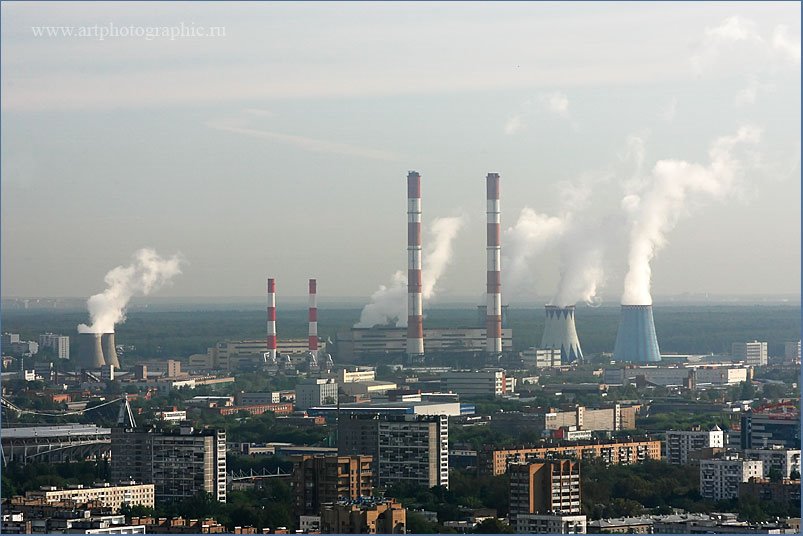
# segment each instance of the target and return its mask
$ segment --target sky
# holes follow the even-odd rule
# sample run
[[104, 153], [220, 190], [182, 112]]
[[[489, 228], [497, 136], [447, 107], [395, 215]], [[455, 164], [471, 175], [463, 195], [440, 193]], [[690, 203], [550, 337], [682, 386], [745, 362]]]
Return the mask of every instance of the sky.
[[[796, 2], [390, 3], [142, 3], [2, 2], [2, 147], [2, 296], [88, 296], [104, 290], [104, 275], [143, 248], [181, 258], [181, 272], [158, 291], [158, 296], [261, 296], [268, 276], [276, 278], [278, 294], [303, 296], [308, 278], [317, 277], [320, 296], [367, 298], [406, 266], [406, 176], [409, 169], [421, 172], [424, 226], [438, 217], [462, 217], [449, 262], [438, 282], [435, 302], [460, 297], [481, 301], [485, 285], [485, 174], [501, 173], [503, 271], [519, 260], [519, 272], [503, 278], [505, 302], [555, 295], [566, 266], [599, 266], [597, 298], [619, 300], [635, 245], [633, 197], [673, 201], [664, 206], [651, 261], [652, 295], [800, 295], [800, 4]], [[701, 191], [686, 170], [703, 169], [720, 174], [716, 146], [749, 131], [728, 153], [727, 185]], [[678, 198], [652, 186], [664, 167], [670, 161], [691, 188]], [[223, 36], [144, 37], [184, 25], [184, 29], [222, 27]], [[525, 237], [516, 225], [523, 208], [538, 216]], [[141, 35], [98, 38], [101, 31], [122, 33], [122, 28]], [[582, 255], [602, 245], [592, 262]]]

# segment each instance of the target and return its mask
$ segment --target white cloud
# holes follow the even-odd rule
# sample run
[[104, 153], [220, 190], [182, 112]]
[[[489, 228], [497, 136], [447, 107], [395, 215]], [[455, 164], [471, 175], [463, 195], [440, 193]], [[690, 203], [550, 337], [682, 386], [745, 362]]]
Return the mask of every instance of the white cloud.
[[519, 111], [509, 117], [504, 127], [505, 134], [510, 135], [516, 134], [526, 128], [528, 119], [539, 111], [556, 115], [562, 118], [569, 118], [569, 99], [565, 94], [559, 91], [549, 93], [544, 93], [537, 95], [535, 99], [528, 99], [521, 103]]
[[772, 45], [773, 49], [779, 52], [790, 60], [797, 64], [800, 64], [801, 58], [801, 44], [799, 38], [796, 41], [789, 37], [788, 32], [788, 27], [784, 25], [778, 25], [775, 29], [773, 34]]
[[505, 126], [504, 130], [507, 135], [511, 135], [517, 133], [523, 127], [522, 116], [521, 114], [510, 117], [507, 122]]
[[559, 92], [555, 92], [541, 98], [547, 110], [562, 117], [568, 117], [569, 109], [569, 101], [565, 94]]

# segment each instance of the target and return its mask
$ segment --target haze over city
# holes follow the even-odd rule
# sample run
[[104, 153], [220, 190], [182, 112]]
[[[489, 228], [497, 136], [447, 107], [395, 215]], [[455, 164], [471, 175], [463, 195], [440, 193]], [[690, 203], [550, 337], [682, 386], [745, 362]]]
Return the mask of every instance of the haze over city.
[[[180, 259], [182, 272], [154, 294], [160, 297], [262, 297], [266, 275], [278, 278], [281, 296], [304, 296], [307, 277], [319, 278], [322, 298], [368, 298], [405, 268], [405, 175], [413, 168], [421, 173], [425, 263], [435, 236], [427, 233], [435, 218], [451, 218], [451, 239], [430, 301], [483, 300], [485, 281], [485, 174], [500, 172], [503, 288], [512, 302], [558, 297], [562, 268], [594, 265], [595, 295], [613, 305], [623, 296], [625, 278], [644, 278], [644, 270], [627, 268], [635, 250], [652, 247], [652, 295], [800, 295], [800, 6], [796, 3], [570, 3], [388, 3], [310, 3], [108, 4], [3, 3], [2, 29], [2, 287], [4, 296], [88, 296], [103, 291], [106, 271], [131, 263], [132, 254], [144, 246]], [[225, 36], [180, 39], [40, 37], [32, 27], [109, 25], [225, 27]], [[650, 229], [633, 231], [634, 221], [643, 221], [633, 195], [650, 215], [665, 214]], [[588, 293], [580, 289], [570, 299], [582, 302]]]

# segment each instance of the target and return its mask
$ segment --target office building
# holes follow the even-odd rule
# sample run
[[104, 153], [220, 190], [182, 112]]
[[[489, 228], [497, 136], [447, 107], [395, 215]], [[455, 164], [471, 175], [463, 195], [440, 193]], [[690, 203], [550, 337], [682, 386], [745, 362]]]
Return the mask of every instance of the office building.
[[800, 430], [800, 416], [799, 411], [793, 404], [777, 404], [746, 411], [741, 415], [741, 446], [742, 450], [753, 449], [759, 449], [776, 447], [790, 449], [799, 449], [801, 445]]
[[59, 335], [51, 333], [46, 333], [39, 336], [39, 348], [46, 348], [52, 351], [55, 356], [61, 359], [70, 359], [70, 338], [67, 336]]
[[353, 501], [341, 501], [324, 505], [321, 512], [321, 519], [320, 524], [322, 533], [351, 534], [406, 534], [406, 509], [393, 499], [364, 498]]
[[444, 415], [376, 414], [350, 414], [341, 416], [338, 422], [338, 455], [364, 454], [372, 457], [374, 461], [373, 471], [377, 486], [385, 486], [402, 482], [416, 483], [425, 487], [441, 486], [448, 487], [449, 479], [448, 446], [448, 417]]
[[553, 459], [551, 460], [538, 460], [528, 463], [510, 465], [510, 502], [509, 521], [515, 533], [585, 533], [585, 516], [581, 515], [581, 486], [579, 462], [565, 459]]
[[747, 482], [752, 478], [762, 478], [763, 474], [762, 462], [755, 460], [746, 460], [730, 455], [720, 459], [700, 460], [700, 493], [702, 497], [714, 500], [725, 500], [738, 498], [740, 483]]
[[95, 502], [102, 507], [113, 508], [116, 512], [124, 505], [153, 508], [155, 504], [155, 490], [153, 484], [121, 483], [116, 485], [108, 484], [101, 486], [84, 486], [80, 485], [66, 489], [51, 487], [43, 487], [38, 490], [25, 492], [26, 499], [40, 499], [47, 503], [53, 503], [66, 500], [70, 500], [79, 503]]
[[733, 358], [744, 361], [746, 365], [757, 366], [762, 366], [767, 364], [768, 355], [767, 354], [767, 342], [760, 342], [755, 340], [751, 342], [732, 343], [732, 353]]
[[477, 371], [451, 371], [441, 375], [441, 391], [457, 393], [463, 398], [494, 398], [514, 393], [515, 387], [515, 379], [507, 377], [504, 369], [486, 369]]
[[297, 515], [319, 515], [322, 503], [333, 503], [345, 498], [352, 500], [373, 495], [372, 456], [357, 455], [346, 456], [303, 455], [295, 457], [292, 481], [295, 500], [295, 510]]
[[207, 492], [220, 502], [226, 502], [226, 435], [223, 429], [202, 429], [196, 430], [189, 426], [183, 426], [178, 429], [165, 430], [142, 430], [119, 427], [112, 429], [112, 450], [111, 473], [113, 481], [133, 480], [155, 484], [155, 498], [157, 502], [169, 502], [178, 501], [195, 496], [199, 491]]
[[674, 464], [685, 464], [689, 463], [689, 453], [696, 450], [712, 447], [715, 448], [723, 448], [725, 445], [725, 434], [716, 424], [711, 430], [707, 431], [700, 430], [684, 431], [680, 431], [670, 430], [666, 432], [666, 462]]
[[336, 405], [338, 402], [338, 383], [333, 379], [307, 379], [296, 385], [296, 408], [300, 410], [305, 410], [315, 406], [328, 405]]

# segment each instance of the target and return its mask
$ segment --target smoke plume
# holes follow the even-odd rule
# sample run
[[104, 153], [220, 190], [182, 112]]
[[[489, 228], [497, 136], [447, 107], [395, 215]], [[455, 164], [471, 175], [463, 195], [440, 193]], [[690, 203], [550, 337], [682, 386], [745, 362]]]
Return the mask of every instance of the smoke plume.
[[107, 285], [106, 290], [89, 298], [87, 303], [92, 325], [79, 324], [78, 333], [105, 333], [114, 332], [114, 325], [125, 321], [125, 308], [134, 295], [147, 295], [161, 287], [176, 275], [181, 273], [180, 267], [181, 261], [177, 254], [165, 260], [152, 249], [144, 248], [135, 252], [133, 263], [127, 266], [118, 266], [107, 273], [104, 279]]
[[661, 160], [656, 163], [643, 191], [630, 193], [623, 198], [621, 204], [629, 219], [630, 227], [630, 241], [628, 259], [628, 270], [624, 282], [623, 305], [648, 305], [652, 303], [651, 290], [651, 262], [657, 252], [667, 244], [666, 234], [675, 227], [680, 216], [691, 208], [707, 201], [721, 199], [732, 191], [735, 183], [743, 171], [742, 163], [732, 155], [734, 146], [740, 143], [753, 143], [759, 140], [760, 132], [752, 127], [741, 127], [735, 135], [718, 138], [709, 149], [710, 164], [704, 165], [678, 160]]
[[[467, 219], [463, 216], [435, 218], [430, 226], [422, 261], [422, 298], [429, 301], [436, 294], [438, 281], [450, 263], [453, 255], [453, 241]], [[404, 272], [398, 271], [393, 274], [391, 285], [382, 285], [372, 294], [370, 302], [361, 310], [360, 321], [354, 326], [364, 328], [383, 324], [394, 323], [398, 327], [407, 326], [407, 277]]]
[[557, 242], [566, 230], [568, 224], [569, 216], [565, 215], [560, 217], [541, 214], [528, 207], [523, 207], [516, 224], [505, 230], [502, 249], [503, 255], [502, 261], [503, 291], [513, 294], [525, 293], [531, 291], [533, 284], [532, 268], [536, 263], [536, 257], [546, 249]]

